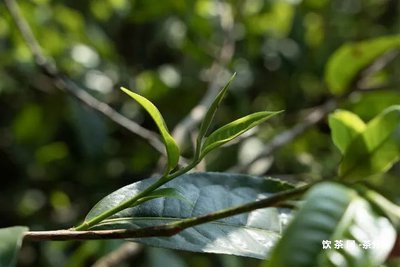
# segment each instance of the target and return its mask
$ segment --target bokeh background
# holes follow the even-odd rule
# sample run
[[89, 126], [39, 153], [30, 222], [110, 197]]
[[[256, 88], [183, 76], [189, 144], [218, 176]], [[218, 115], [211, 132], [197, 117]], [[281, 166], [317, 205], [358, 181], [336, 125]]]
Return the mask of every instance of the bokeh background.
[[[53, 0], [18, 0], [23, 15], [30, 25], [46, 55], [53, 59], [62, 73], [94, 96], [146, 128], [157, 132], [151, 119], [135, 102], [120, 91], [120, 85], [132, 89], [151, 100], [160, 110], [172, 132], [208, 91], [222, 86], [235, 71], [238, 75], [216, 117], [215, 128], [251, 112], [263, 110], [285, 110], [284, 114], [262, 126], [238, 143], [232, 144], [210, 154], [201, 166], [202, 170], [223, 171], [238, 169], [262, 152], [263, 146], [274, 136], [300, 122], [307, 111], [333, 98], [324, 82], [325, 66], [331, 54], [344, 43], [400, 33], [400, 2], [395, 0], [176, 0], [87, 0], [75, 1]], [[57, 89], [53, 81], [36, 66], [31, 53], [14, 24], [4, 5], [0, 3], [0, 227], [26, 225], [35, 230], [68, 228], [78, 223], [99, 199], [122, 186], [148, 177], [159, 171], [160, 154], [146, 141], [83, 105], [69, 95]], [[310, 181], [334, 176], [341, 156], [331, 142], [327, 122], [323, 120], [295, 140], [241, 171], [258, 175], [268, 175], [292, 181]], [[120, 246], [121, 241], [91, 241], [87, 242], [48, 242], [24, 244], [18, 266], [89, 266], [102, 256]], [[230, 256], [183, 252], [145, 247], [124, 266], [258, 266], [258, 260]], [[341, 107], [348, 108], [367, 120], [389, 105], [400, 102], [398, 91], [379, 91], [356, 95], [339, 103]], [[400, 75], [400, 62], [395, 60], [375, 75], [374, 82], [389, 82]], [[191, 135], [197, 130], [193, 129], [179, 141], [185, 157], [191, 157]]]

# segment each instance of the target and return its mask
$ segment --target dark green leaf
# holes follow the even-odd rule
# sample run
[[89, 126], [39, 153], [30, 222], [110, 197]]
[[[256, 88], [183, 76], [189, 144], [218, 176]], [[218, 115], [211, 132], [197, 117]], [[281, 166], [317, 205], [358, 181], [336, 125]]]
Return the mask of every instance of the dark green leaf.
[[338, 95], [345, 93], [349, 88], [359, 72], [365, 68], [380, 56], [389, 50], [400, 47], [400, 36], [396, 35], [397, 36], [389, 36], [377, 38], [360, 42], [346, 44], [340, 47], [330, 58], [327, 64], [325, 75], [325, 80], [330, 90], [333, 94]]
[[357, 135], [347, 149], [340, 166], [339, 175], [343, 178], [356, 180], [355, 179], [364, 178], [371, 175], [387, 171], [398, 159], [400, 154], [400, 106], [392, 106], [384, 111], [368, 123], [365, 130], [361, 134]]
[[228, 82], [222, 89], [217, 96], [209, 108], [201, 124], [199, 132], [197, 139], [197, 150], [196, 152], [200, 153], [200, 149], [202, 141], [208, 130], [210, 126], [218, 108], [224, 97], [231, 83], [235, 77], [237, 73], [234, 73]]
[[[164, 224], [186, 218], [202, 215], [267, 197], [274, 193], [292, 188], [289, 184], [277, 180], [237, 174], [219, 173], [189, 173], [167, 183], [168, 187], [177, 188], [185, 198], [195, 204], [191, 206], [178, 200], [169, 198], [155, 199], [138, 206], [123, 211], [96, 226], [97, 229], [124, 228], [139, 228]], [[134, 241], [154, 246], [193, 251], [232, 254], [260, 258], [264, 258], [272, 245], [280, 236], [283, 226], [289, 217], [289, 211], [285, 209], [268, 208], [219, 220], [187, 229], [172, 237], [158, 237], [133, 239]], [[157, 178], [151, 178], [124, 187], [109, 195], [99, 202], [88, 215], [86, 221], [130, 198], [135, 195], [154, 182]]]
[[333, 113], [329, 115], [329, 125], [331, 129], [332, 133], [332, 138], [334, 143], [338, 148], [341, 152], [343, 154], [356, 135], [360, 133], [364, 130], [366, 126], [364, 122], [355, 114], [351, 112], [343, 110], [338, 110]]
[[236, 120], [223, 126], [212, 133], [208, 136], [203, 145], [201, 152], [201, 158], [205, 156], [209, 152], [214, 149], [230, 141], [252, 128], [260, 124], [270, 118], [282, 112], [283, 111], [274, 112], [264, 111], [251, 114]]
[[125, 88], [121, 87], [123, 91], [134, 99], [148, 112], [155, 122], [161, 134], [164, 144], [165, 144], [168, 157], [168, 165], [166, 171], [168, 173], [178, 164], [179, 158], [179, 148], [172, 136], [170, 134], [163, 118], [161, 114], [155, 105], [145, 98]]
[[26, 231], [28, 231], [28, 228], [23, 226], [13, 226], [15, 227], [1, 228], [0, 231], [0, 267], [10, 267], [15, 266], [17, 259], [18, 252], [22, 244], [23, 236]]
[[174, 198], [185, 202], [190, 205], [192, 205], [192, 203], [180, 193], [177, 189], [173, 188], [161, 188], [152, 192], [148, 195], [145, 197], [139, 199], [135, 204], [135, 206], [139, 205], [150, 200], [158, 198]]
[[[380, 266], [389, 254], [396, 239], [396, 232], [387, 218], [381, 216], [373, 209], [367, 201], [358, 195], [356, 191], [341, 185], [329, 182], [315, 186], [307, 195], [304, 204], [287, 228], [282, 238], [274, 249], [270, 258], [263, 266], [286, 267], [290, 266], [303, 267], [340, 267], [344, 266], [359, 267], [371, 267]], [[323, 240], [331, 241], [330, 248], [323, 249]], [[343, 248], [335, 248], [336, 240], [343, 240]], [[347, 240], [354, 240], [356, 246], [350, 247]], [[368, 248], [368, 242], [376, 246]]]

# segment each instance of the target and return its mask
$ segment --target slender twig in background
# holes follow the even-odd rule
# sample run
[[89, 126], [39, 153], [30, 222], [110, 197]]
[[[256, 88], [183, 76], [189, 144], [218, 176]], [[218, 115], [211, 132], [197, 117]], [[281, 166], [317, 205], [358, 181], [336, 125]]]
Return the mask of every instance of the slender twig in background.
[[131, 261], [139, 255], [143, 250], [143, 246], [139, 244], [131, 242], [124, 242], [123, 244], [113, 251], [109, 253], [102, 257], [93, 264], [92, 267], [115, 267], [120, 266], [129, 261]]
[[292, 141], [303, 133], [310, 128], [325, 118], [327, 114], [328, 114], [335, 109], [337, 105], [335, 100], [328, 100], [327, 102], [320, 106], [314, 108], [298, 123], [291, 128], [280, 133], [271, 139], [268, 143], [264, 145], [263, 150], [259, 155], [247, 163], [243, 165], [239, 165], [232, 168], [228, 171], [237, 172], [243, 172], [247, 171], [250, 166], [257, 161], [262, 158], [268, 157], [279, 148]]
[[368, 88], [364, 85], [368, 80], [369, 77], [381, 70], [385, 67], [397, 57], [400, 53], [400, 51], [396, 50], [393, 50], [386, 53], [385, 53], [377, 59], [369, 66], [360, 73], [359, 77], [360, 77], [357, 83], [357, 88], [361, 89], [364, 88]]
[[[152, 146], [163, 155], [166, 156], [166, 152], [164, 146], [157, 133], [151, 131], [144, 128], [115, 110], [107, 104], [95, 98], [69, 78], [60, 73], [56, 65], [49, 59], [45, 56], [41, 48], [30, 27], [21, 13], [15, 0], [4, 0], [4, 1], [11, 16], [22, 36], [26, 44], [32, 53], [36, 64], [44, 74], [50, 77], [57, 88], [69, 94], [87, 106], [98, 112], [122, 127], [146, 140]], [[186, 163], [186, 160], [181, 159], [180, 164]]]
[[96, 230], [92, 231], [79, 231], [67, 230], [45, 231], [30, 231], [25, 233], [24, 240], [37, 241], [51, 240], [55, 241], [72, 240], [88, 240], [111, 239], [136, 238], [143, 237], [166, 236], [171, 236], [177, 234], [185, 229], [198, 225], [210, 222], [224, 218], [244, 213], [263, 208], [280, 206], [288, 200], [300, 196], [310, 188], [314, 184], [310, 184], [301, 187], [277, 193], [270, 197], [238, 206], [211, 213], [201, 216], [184, 219], [174, 222], [162, 225], [135, 229]]
[[319, 106], [312, 108], [305, 117], [299, 120], [300, 122], [296, 124], [291, 128], [279, 133], [263, 146], [263, 152], [247, 163], [242, 165], [238, 165], [231, 168], [227, 171], [236, 172], [247, 172], [250, 167], [257, 161], [263, 158], [266, 158], [270, 156], [278, 149], [289, 143], [301, 135], [309, 129], [321, 121], [332, 111], [338, 106], [338, 102], [348, 97], [351, 98], [354, 93], [364, 93], [382, 90], [398, 88], [400, 83], [396, 81], [385, 84], [373, 86], [366, 86], [365, 83], [369, 77], [382, 69], [397, 57], [400, 53], [397, 51], [391, 51], [384, 54], [376, 60], [359, 74], [357, 79], [354, 84], [354, 90], [347, 93], [348, 94], [343, 95], [336, 99], [332, 99]]
[[183, 144], [189, 135], [202, 120], [206, 114], [207, 110], [217, 95], [222, 86], [221, 81], [221, 75], [226, 71], [225, 67], [232, 59], [235, 49], [235, 43], [233, 35], [234, 25], [234, 20], [233, 15], [229, 10], [223, 9], [221, 5], [219, 5], [220, 23], [222, 30], [222, 34], [224, 37], [223, 43], [218, 55], [212, 64], [208, 72], [208, 76], [207, 78], [209, 82], [207, 91], [200, 101], [176, 126], [173, 131], [173, 136], [177, 143], [181, 145]]
[[400, 80], [395, 80], [397, 81], [394, 81], [382, 84], [372, 86], [364, 87], [360, 87], [359, 91], [358, 92], [366, 93], [371, 92], [381, 91], [396, 90], [399, 92], [400, 92]]

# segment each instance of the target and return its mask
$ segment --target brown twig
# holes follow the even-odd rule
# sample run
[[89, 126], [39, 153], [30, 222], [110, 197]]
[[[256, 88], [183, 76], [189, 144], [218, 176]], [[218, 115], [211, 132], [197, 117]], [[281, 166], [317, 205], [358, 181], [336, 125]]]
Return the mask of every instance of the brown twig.
[[322, 105], [314, 108], [298, 123], [291, 128], [287, 130], [280, 133], [270, 140], [263, 148], [263, 152], [258, 155], [253, 159], [247, 163], [243, 165], [239, 165], [230, 169], [229, 171], [236, 172], [243, 172], [247, 170], [251, 165], [260, 159], [270, 156], [274, 152], [285, 144], [289, 143], [302, 134], [307, 130], [325, 118], [325, 116], [335, 109], [337, 105], [336, 100], [328, 100], [328, 101]]
[[[139, 136], [145, 140], [158, 151], [163, 155], [166, 156], [166, 152], [164, 146], [157, 133], [151, 131], [144, 128], [135, 122], [130, 120], [107, 104], [97, 99], [70, 79], [61, 74], [55, 64], [45, 56], [41, 48], [30, 27], [22, 15], [15, 0], [4, 0], [6, 6], [11, 16], [24, 40], [34, 57], [35, 63], [43, 73], [50, 77], [57, 88], [71, 95], [85, 105], [98, 112], [122, 127]], [[186, 163], [185, 159], [181, 159], [180, 164]]]
[[202, 216], [189, 218], [162, 225], [135, 229], [96, 230], [90, 231], [57, 230], [55, 231], [30, 231], [25, 233], [24, 240], [29, 241], [41, 241], [50, 240], [54, 241], [73, 240], [88, 240], [111, 239], [135, 238], [161, 236], [171, 236], [177, 234], [187, 228], [213, 221], [263, 208], [278, 206], [282, 206], [282, 202], [289, 200], [302, 194], [310, 188], [312, 184], [285, 191], [276, 194], [270, 197], [253, 202], [215, 212], [207, 214]]
[[397, 57], [400, 53], [399, 51], [389, 51], [378, 58], [370, 65], [359, 73], [358, 78], [353, 84], [355, 89], [335, 99], [332, 99], [319, 106], [312, 108], [302, 120], [291, 128], [278, 134], [265, 145], [262, 152], [249, 162], [243, 165], [236, 166], [228, 170], [232, 172], [246, 172], [252, 164], [261, 159], [269, 156], [278, 149], [294, 140], [296, 138], [321, 121], [332, 111], [337, 107], [339, 102], [348, 97], [350, 97], [355, 93], [364, 93], [396, 88], [400, 83], [397, 81], [386, 84], [369, 87], [365, 86], [365, 80], [372, 75], [383, 68]]

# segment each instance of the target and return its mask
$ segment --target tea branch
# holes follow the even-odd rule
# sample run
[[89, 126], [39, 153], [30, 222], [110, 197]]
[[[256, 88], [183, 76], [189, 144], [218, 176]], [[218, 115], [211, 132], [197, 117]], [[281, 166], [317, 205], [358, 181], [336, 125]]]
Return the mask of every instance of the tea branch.
[[25, 241], [41, 241], [50, 240], [54, 241], [73, 240], [89, 240], [112, 239], [136, 238], [162, 236], [172, 236], [188, 228], [198, 225], [244, 213], [250, 212], [254, 210], [263, 208], [285, 206], [286, 208], [285, 202], [301, 195], [309, 189], [313, 184], [307, 185], [277, 193], [267, 198], [245, 204], [211, 213], [201, 216], [189, 218], [166, 224], [136, 229], [95, 230], [78, 231], [70, 230], [40, 231], [29, 231], [25, 233], [24, 238]]

